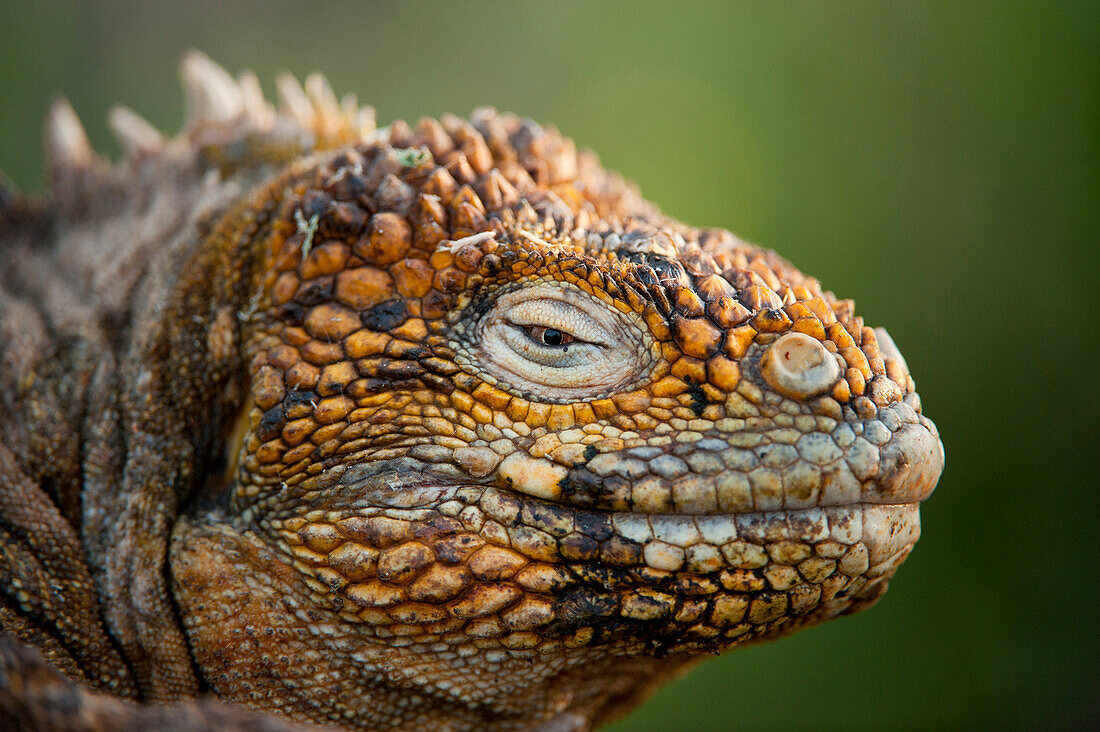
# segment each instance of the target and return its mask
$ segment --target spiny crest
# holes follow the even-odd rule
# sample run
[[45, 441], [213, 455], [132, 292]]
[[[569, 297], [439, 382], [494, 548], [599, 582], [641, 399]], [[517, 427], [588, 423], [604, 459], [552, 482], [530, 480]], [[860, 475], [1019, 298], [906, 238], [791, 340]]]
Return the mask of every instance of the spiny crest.
[[61, 96], [53, 101], [47, 114], [44, 133], [44, 143], [48, 169], [52, 179], [56, 179], [66, 174], [70, 169], [83, 171], [101, 162], [97, 157], [89, 141], [83, 126], [70, 103]]
[[127, 167], [148, 160], [191, 162], [197, 159], [230, 171], [275, 162], [282, 162], [304, 153], [383, 138], [376, 129], [374, 108], [360, 106], [353, 93], [338, 99], [325, 78], [317, 73], [307, 76], [304, 87], [289, 73], [281, 73], [276, 80], [278, 107], [265, 100], [258, 78], [249, 70], [235, 77], [202, 53], [194, 50], [185, 53], [179, 68], [189, 116], [180, 134], [169, 139], [134, 111], [118, 105], [108, 112], [108, 126], [125, 154], [121, 164], [112, 169], [108, 160], [93, 149], [82, 124], [69, 102], [61, 96], [52, 103], [46, 118], [44, 135], [48, 171], [54, 193], [96, 183], [112, 172], [123, 174]]
[[[490, 109], [477, 109], [468, 120], [447, 113], [437, 120], [424, 117], [413, 128], [400, 119], [378, 130], [373, 108], [360, 106], [354, 94], [338, 98], [324, 76], [310, 73], [303, 84], [285, 71], [276, 78], [277, 106], [265, 99], [257, 76], [248, 70], [236, 77], [198, 51], [189, 51], [181, 60], [180, 71], [189, 116], [180, 134], [167, 138], [132, 110], [116, 106], [109, 111], [108, 124], [124, 152], [124, 161], [114, 167], [93, 149], [73, 107], [62, 97], [53, 102], [46, 121], [45, 140], [53, 197], [74, 204], [108, 180], [125, 185], [138, 165], [216, 168], [227, 173], [286, 162], [309, 152], [364, 145], [374, 149], [356, 164], [360, 154], [349, 150], [347, 163], [331, 180], [331, 201], [356, 200], [370, 191], [369, 208], [406, 215], [425, 231], [422, 244], [429, 249], [444, 238], [463, 239], [493, 227], [513, 228], [539, 242], [570, 246], [589, 256], [641, 267], [655, 282], [690, 287], [694, 279], [725, 274], [737, 288], [741, 304], [753, 311], [791, 306], [803, 276], [770, 252], [752, 248], [723, 231], [693, 229], [666, 218], [617, 175], [603, 170], [592, 153], [581, 152], [555, 129]], [[710, 299], [732, 297], [723, 292]]]

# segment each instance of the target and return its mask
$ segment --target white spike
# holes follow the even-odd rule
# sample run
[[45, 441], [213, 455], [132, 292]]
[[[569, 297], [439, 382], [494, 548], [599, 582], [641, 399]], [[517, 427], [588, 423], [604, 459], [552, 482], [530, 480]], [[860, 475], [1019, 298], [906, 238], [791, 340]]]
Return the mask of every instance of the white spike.
[[338, 120], [341, 115], [340, 105], [335, 94], [326, 78], [317, 71], [306, 77], [305, 84], [305, 93], [319, 116], [325, 120]]
[[94, 159], [95, 154], [82, 125], [71, 104], [63, 97], [57, 97], [52, 103], [47, 114], [45, 125], [45, 151], [49, 170], [53, 172], [63, 169], [88, 168]]
[[254, 72], [247, 70], [238, 77], [238, 84], [241, 91], [243, 107], [245, 114], [257, 128], [264, 130], [269, 129], [273, 126], [276, 114], [274, 108], [265, 98], [258, 78]]
[[365, 141], [376, 129], [376, 119], [375, 110], [371, 107], [364, 107], [360, 108], [357, 97], [354, 93], [348, 92], [341, 99], [341, 107], [348, 126], [352, 133], [357, 139]]
[[164, 144], [164, 137], [153, 125], [128, 108], [121, 106], [115, 106], [109, 110], [107, 120], [108, 125], [127, 156], [132, 157], [153, 154], [161, 150]]
[[354, 91], [349, 91], [340, 98], [340, 111], [349, 129], [355, 132], [359, 131], [359, 97], [356, 97]]
[[359, 107], [357, 95], [353, 92], [347, 92], [340, 98], [340, 107], [343, 115], [349, 126], [354, 129], [358, 121], [359, 111]]
[[224, 123], [236, 120], [243, 112], [243, 102], [240, 88], [234, 79], [226, 70], [198, 51], [190, 49], [181, 60], [180, 70], [188, 105], [188, 124], [194, 126], [209, 123]]
[[372, 107], [368, 106], [360, 109], [358, 113], [358, 127], [360, 139], [365, 141], [376, 134], [377, 130], [377, 125], [376, 110]]
[[308, 98], [296, 78], [290, 72], [282, 72], [276, 78], [276, 89], [279, 102], [279, 112], [291, 118], [304, 130], [313, 130], [315, 122], [315, 112]]

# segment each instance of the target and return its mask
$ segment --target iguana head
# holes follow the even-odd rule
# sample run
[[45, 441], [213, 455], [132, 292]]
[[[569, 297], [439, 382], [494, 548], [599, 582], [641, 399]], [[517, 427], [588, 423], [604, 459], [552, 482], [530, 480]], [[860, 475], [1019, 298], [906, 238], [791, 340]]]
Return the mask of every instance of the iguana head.
[[376, 130], [354, 101], [342, 106], [316, 77], [304, 91], [283, 79], [281, 114], [265, 105], [248, 76], [239, 83], [191, 58], [192, 107], [199, 119], [186, 142], [207, 168], [256, 186], [222, 215], [180, 281], [177, 309], [197, 325], [185, 335], [241, 369], [237, 416], [223, 445], [227, 468], [213, 476], [174, 531], [170, 572], [188, 642], [204, 680], [224, 698], [317, 721], [417, 726], [444, 706], [456, 724], [531, 722], [580, 708], [590, 721], [632, 703], [670, 670], [705, 652], [719, 652], [860, 609], [877, 600], [919, 536], [918, 504], [932, 492], [943, 466], [943, 449], [900, 354], [885, 331], [866, 327], [849, 300], [840, 300], [778, 256], [719, 230], [694, 228], [671, 220], [552, 128], [492, 110]]

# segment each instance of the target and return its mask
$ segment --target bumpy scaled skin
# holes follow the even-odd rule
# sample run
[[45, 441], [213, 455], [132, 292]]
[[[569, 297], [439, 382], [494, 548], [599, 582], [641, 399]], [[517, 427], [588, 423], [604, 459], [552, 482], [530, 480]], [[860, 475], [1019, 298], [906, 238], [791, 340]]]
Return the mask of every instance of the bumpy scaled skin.
[[[184, 61], [194, 117], [183, 137], [167, 142], [126, 111], [113, 117], [131, 157], [126, 168], [107, 169], [87, 149], [65, 106], [51, 122], [55, 188], [47, 204], [8, 203], [0, 219], [6, 260], [20, 265], [0, 280], [5, 421], [0, 453], [1, 624], [25, 645], [0, 646], [0, 709], [26, 724], [52, 724], [30, 678], [65, 686], [26, 646], [32, 646], [70, 679], [103, 693], [70, 685], [71, 729], [148, 709], [104, 696], [180, 705], [186, 719], [233, 724], [230, 708], [186, 701], [200, 694], [303, 722], [367, 729], [583, 729], [617, 717], [697, 658], [862, 609], [877, 600], [919, 536], [918, 503], [930, 494], [942, 468], [943, 450], [893, 342], [778, 256], [718, 230], [700, 230], [672, 221], [556, 131], [492, 110], [376, 130], [353, 101], [340, 107], [319, 77], [302, 90], [283, 78], [280, 114], [259, 100], [252, 76], [235, 81], [198, 55]], [[242, 727], [262, 722], [239, 710]]]

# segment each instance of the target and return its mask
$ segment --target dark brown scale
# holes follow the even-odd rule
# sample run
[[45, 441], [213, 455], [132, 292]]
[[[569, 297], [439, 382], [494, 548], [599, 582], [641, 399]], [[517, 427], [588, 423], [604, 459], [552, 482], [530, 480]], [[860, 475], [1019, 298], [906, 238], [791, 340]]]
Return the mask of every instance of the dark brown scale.
[[598, 542], [591, 538], [580, 534], [573, 534], [559, 541], [560, 548], [563, 558], [572, 561], [595, 561], [599, 555], [600, 547]]
[[574, 525], [574, 511], [568, 507], [547, 502], [527, 502], [522, 506], [521, 515], [523, 522], [529, 525], [538, 527], [556, 536], [566, 536], [572, 532]]
[[377, 153], [367, 169], [364, 178], [367, 192], [375, 190], [387, 176], [400, 174], [406, 167], [404, 159], [400, 156], [395, 148], [387, 146]]
[[516, 187], [495, 168], [479, 182], [477, 189], [489, 210], [497, 209], [507, 206], [511, 206], [519, 200], [520, 194]]
[[672, 286], [681, 286], [689, 288], [693, 285], [690, 277], [681, 264], [659, 256], [651, 258], [650, 263], [657, 275], [659, 281], [667, 287]]
[[[294, 302], [306, 308], [312, 307], [332, 300], [335, 278], [330, 275], [304, 283], [299, 289], [294, 298]], [[294, 324], [299, 326], [300, 322]]]
[[643, 546], [631, 540], [618, 536], [613, 536], [601, 544], [600, 556], [601, 560], [612, 566], [635, 566], [641, 563], [643, 559]]
[[478, 178], [477, 174], [468, 161], [465, 155], [459, 150], [453, 150], [448, 154], [444, 160], [447, 169], [457, 182], [464, 184], [469, 184], [474, 182]]
[[392, 211], [404, 216], [414, 202], [416, 197], [416, 192], [414, 188], [393, 174], [389, 174], [383, 180], [374, 194], [373, 198], [377, 211]]
[[396, 328], [405, 322], [409, 316], [405, 300], [390, 300], [363, 311], [360, 315], [360, 319], [364, 326], [373, 330], [387, 332]]
[[318, 233], [325, 237], [330, 238], [351, 240], [359, 235], [367, 224], [368, 216], [360, 206], [342, 202], [335, 204], [319, 222]]
[[637, 283], [651, 287], [659, 285], [660, 281], [655, 270], [647, 265], [641, 264], [637, 264], [632, 273]]
[[304, 321], [306, 313], [305, 308], [300, 304], [296, 302], [290, 302], [279, 307], [276, 311], [276, 316], [288, 325], [295, 326], [301, 326]]
[[423, 373], [424, 369], [417, 362], [404, 360], [398, 361], [388, 361], [384, 360], [373, 362], [368, 374], [364, 372], [364, 375], [393, 380], [407, 380], [415, 378]]
[[657, 286], [648, 287], [648, 297], [656, 306], [662, 315], [669, 316], [673, 311], [673, 307], [668, 298], [663, 287]]
[[413, 133], [406, 121], [399, 119], [394, 121], [390, 124], [389, 131], [389, 144], [395, 148], [406, 148], [411, 146], [414, 141]]
[[288, 391], [283, 403], [288, 418], [293, 419], [301, 416], [297, 409], [308, 406], [310, 407], [320, 398], [318, 394], [311, 390], [292, 390]]
[[328, 191], [331, 196], [337, 200], [350, 201], [356, 200], [367, 194], [366, 179], [361, 173], [347, 173], [339, 178], [339, 180], [328, 187]]
[[630, 587], [632, 584], [626, 574], [612, 567], [606, 567], [595, 563], [571, 564], [570, 569], [574, 575], [580, 582], [589, 584], [601, 589], [620, 590]]
[[432, 289], [421, 298], [421, 308], [423, 317], [432, 319], [442, 317], [447, 313], [451, 306], [453, 300], [452, 296], [443, 293], [436, 289]]
[[319, 220], [321, 216], [326, 214], [334, 203], [333, 199], [325, 192], [318, 190], [309, 190], [302, 197], [298, 206], [304, 220], [308, 222], [316, 216]]

